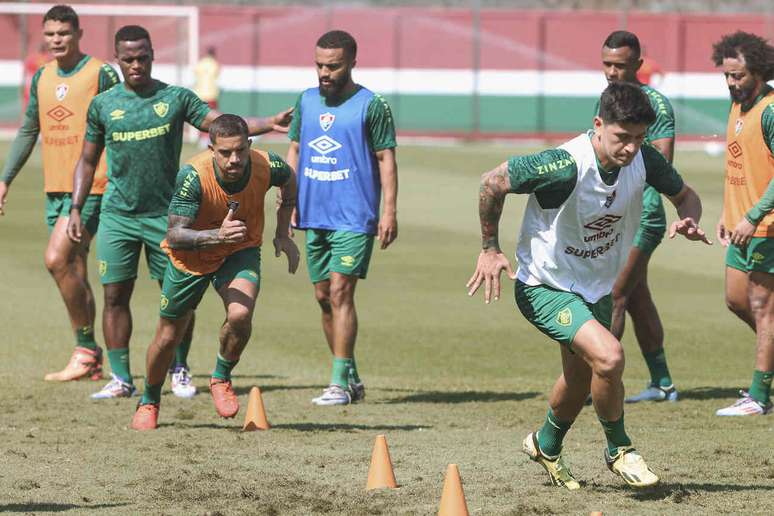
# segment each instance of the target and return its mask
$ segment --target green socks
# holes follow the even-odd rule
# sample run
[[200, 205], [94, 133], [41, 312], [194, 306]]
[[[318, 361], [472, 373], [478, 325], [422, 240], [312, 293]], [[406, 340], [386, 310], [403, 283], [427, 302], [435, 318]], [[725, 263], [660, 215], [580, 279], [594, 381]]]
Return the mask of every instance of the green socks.
[[97, 349], [97, 344], [94, 338], [94, 333], [93, 326], [88, 325], [77, 329], [75, 332], [76, 344], [78, 347], [82, 347], [94, 351]]
[[603, 428], [607, 441], [609, 456], [615, 456], [619, 447], [631, 446], [631, 441], [626, 432], [624, 426], [624, 416], [622, 412], [621, 418], [616, 421], [607, 421], [601, 418], [598, 418]]
[[749, 393], [750, 397], [759, 403], [765, 406], [769, 403], [772, 381], [774, 377], [774, 371], [761, 371], [755, 370], [753, 374], [753, 378]]
[[651, 376], [651, 380], [652, 384], [663, 388], [672, 386], [672, 381], [667, 364], [664, 350], [662, 347], [660, 350], [642, 354], [645, 360]]
[[109, 362], [111, 367], [112, 373], [128, 384], [133, 384], [132, 377], [130, 371], [129, 349], [127, 346], [126, 348], [108, 349], [108, 354]]
[[358, 373], [355, 359], [353, 356], [352, 360], [348, 379], [350, 383], [356, 384], [360, 384], [361, 380]]
[[215, 369], [212, 374], [212, 378], [217, 378], [222, 380], [231, 381], [231, 372], [238, 362], [238, 360], [230, 361], [224, 358], [218, 353], [216, 360], [216, 365]]
[[350, 375], [354, 367], [354, 360], [351, 358], [338, 358], [334, 357], [333, 362], [330, 384], [334, 386], [334, 384], [346, 389], [348, 386]]
[[190, 338], [184, 338], [177, 347], [175, 351], [175, 359], [172, 367], [173, 371], [175, 368], [182, 367], [188, 368], [187, 359], [190, 350], [192, 339]]
[[561, 451], [563, 439], [573, 423], [573, 421], [565, 422], [559, 421], [553, 413], [553, 411], [549, 408], [543, 427], [538, 431], [538, 444], [542, 453], [550, 457], [555, 457], [559, 455]]
[[143, 395], [140, 404], [160, 404], [161, 393], [163, 382], [156, 385], [152, 385], [148, 384], [146, 378], [145, 385]]

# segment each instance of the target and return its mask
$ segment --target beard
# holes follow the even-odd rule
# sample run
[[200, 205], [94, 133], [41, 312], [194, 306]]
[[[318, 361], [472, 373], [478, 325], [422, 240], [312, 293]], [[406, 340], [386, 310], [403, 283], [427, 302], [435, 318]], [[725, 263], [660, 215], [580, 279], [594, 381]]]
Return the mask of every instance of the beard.
[[349, 80], [349, 75], [343, 76], [336, 80], [330, 80], [330, 84], [324, 85], [319, 79], [318, 81], [319, 89], [322, 95], [327, 98], [333, 98], [338, 97]]
[[749, 102], [753, 99], [754, 93], [756, 89], [754, 86], [749, 88], [729, 88], [730, 97], [733, 101], [737, 103], [744, 104]]

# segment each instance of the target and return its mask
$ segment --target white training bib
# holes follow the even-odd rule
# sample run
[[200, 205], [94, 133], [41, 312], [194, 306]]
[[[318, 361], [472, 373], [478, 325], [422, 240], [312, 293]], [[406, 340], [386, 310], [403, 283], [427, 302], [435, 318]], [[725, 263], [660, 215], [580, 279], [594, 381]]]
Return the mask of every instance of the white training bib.
[[638, 152], [631, 164], [621, 169], [616, 182], [608, 186], [601, 179], [589, 134], [584, 133], [559, 147], [569, 152], [574, 159], [578, 170], [576, 186], [570, 196], [558, 209], [542, 209], [534, 193], [530, 195], [524, 214], [516, 255], [519, 280], [529, 285], [544, 285], [557, 289], [577, 293], [588, 302], [594, 303], [611, 292], [617, 275], [625, 264], [640, 222], [646, 175], [642, 154]]

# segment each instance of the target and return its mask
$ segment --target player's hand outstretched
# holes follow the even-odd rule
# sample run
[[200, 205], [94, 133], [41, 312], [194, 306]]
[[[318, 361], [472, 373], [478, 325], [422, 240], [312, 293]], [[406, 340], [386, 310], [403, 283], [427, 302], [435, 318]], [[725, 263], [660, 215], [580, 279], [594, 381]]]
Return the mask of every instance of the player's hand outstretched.
[[273, 117], [273, 121], [272, 130], [283, 133], [288, 133], [293, 116], [294, 107], [290, 108], [280, 112]]
[[746, 247], [750, 242], [753, 237], [757, 226], [750, 223], [744, 216], [734, 229], [730, 237], [730, 243], [738, 247]]
[[396, 215], [384, 213], [381, 217], [378, 224], [378, 232], [377, 237], [381, 244], [381, 249], [385, 249], [398, 237], [398, 225]]
[[247, 227], [244, 221], [234, 219], [235, 211], [230, 208], [220, 227], [218, 233], [218, 237], [221, 243], [238, 243], [243, 241], [247, 235]]
[[66, 230], [68, 238], [73, 242], [80, 243], [82, 238], [82, 232], [83, 228], [81, 222], [81, 218], [80, 213], [77, 209], [70, 211]]
[[0, 181], [0, 216], [4, 215], [4, 209], [6, 201], [6, 198], [8, 190], [8, 185], [4, 181]]
[[722, 219], [718, 223], [716, 227], [716, 239], [720, 242], [722, 246], [727, 247], [730, 242], [731, 233], [726, 228]]
[[701, 241], [709, 245], [713, 244], [707, 237], [705, 233], [698, 225], [692, 217], [686, 217], [686, 218], [673, 222], [670, 227], [669, 232], [669, 239], [674, 238], [676, 234], [682, 234], [686, 239], [694, 241]]
[[295, 274], [300, 261], [300, 253], [298, 248], [294, 241], [289, 236], [281, 235], [273, 239], [273, 242], [275, 250], [275, 257], [280, 257], [281, 252], [286, 254], [288, 261], [288, 272], [291, 274]]
[[484, 294], [485, 303], [489, 304], [494, 294], [494, 300], [498, 300], [500, 295], [500, 276], [504, 269], [511, 280], [515, 280], [516, 276], [507, 257], [502, 252], [493, 250], [482, 250], [478, 258], [475, 272], [466, 285], [469, 290], [468, 295], [473, 297], [483, 281], [485, 287]]

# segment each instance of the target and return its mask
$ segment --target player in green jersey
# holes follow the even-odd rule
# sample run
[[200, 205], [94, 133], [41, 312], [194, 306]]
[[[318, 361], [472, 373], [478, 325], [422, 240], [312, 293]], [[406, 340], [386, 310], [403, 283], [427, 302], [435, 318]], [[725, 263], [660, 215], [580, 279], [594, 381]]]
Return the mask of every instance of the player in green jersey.
[[[626, 399], [627, 403], [646, 401], [677, 401], [678, 393], [673, 383], [667, 364], [664, 348], [664, 333], [660, 318], [647, 282], [647, 269], [651, 255], [662, 239], [666, 230], [666, 217], [661, 197], [653, 187], [647, 187], [643, 195], [643, 208], [639, 229], [625, 267], [621, 272], [613, 288], [613, 309], [611, 331], [619, 340], [623, 337], [626, 312], [631, 316], [637, 341], [650, 373], [651, 378], [643, 391]], [[620, 81], [638, 85], [647, 96], [656, 115], [656, 119], [648, 128], [645, 141], [660, 151], [671, 164], [673, 158], [675, 135], [675, 120], [672, 106], [664, 95], [649, 86], [639, 83], [635, 74], [642, 64], [640, 42], [635, 34], [625, 31], [615, 31], [608, 36], [602, 46], [602, 61], [604, 73], [608, 83]]]
[[[173, 193], [182, 144], [184, 121], [202, 130], [207, 130], [211, 122], [220, 115], [188, 89], [169, 85], [152, 78], [153, 51], [150, 36], [144, 28], [132, 25], [120, 28], [115, 37], [116, 57], [125, 81], [123, 86], [94, 97], [89, 109], [84, 147], [74, 178], [73, 201], [68, 228], [68, 237], [77, 242], [82, 239], [81, 209], [92, 181], [97, 158], [105, 147], [108, 159], [108, 183], [102, 206], [103, 217], [98, 239], [99, 272], [104, 291], [103, 327], [113, 378], [94, 398], [130, 397], [135, 391], [129, 365], [129, 342], [132, 330], [130, 304], [140, 253], [144, 246], [151, 277], [161, 283], [167, 264], [167, 257], [159, 246], [166, 232], [168, 207]], [[192, 335], [193, 320], [178, 350], [172, 381], [173, 390], [179, 397], [191, 397], [196, 391], [191, 383], [186, 358]], [[272, 117], [247, 119], [251, 136], [261, 134], [289, 124], [291, 109]]]
[[87, 272], [89, 244], [96, 231], [99, 220], [99, 208], [104, 187], [104, 165], [101, 170], [101, 182], [88, 197], [84, 207], [86, 229], [82, 243], [78, 246], [67, 238], [66, 227], [71, 202], [72, 174], [80, 149], [88, 103], [93, 96], [109, 89], [119, 82], [117, 73], [108, 65], [81, 52], [80, 41], [83, 34], [77, 13], [68, 5], [56, 5], [43, 16], [43, 39], [55, 60], [43, 66], [34, 74], [24, 121], [13, 142], [0, 176], [0, 216], [4, 213], [7, 196], [13, 180], [24, 166], [40, 135], [43, 159], [46, 217], [49, 230], [49, 239], [44, 258], [46, 267], [55, 281], [64, 302], [75, 337], [75, 347], [65, 369], [44, 376], [46, 381], [67, 381], [87, 378], [98, 380], [102, 378], [102, 351], [94, 339], [95, 303]]
[[[612, 313], [611, 291], [623, 267], [638, 228], [644, 187], [648, 184], [669, 197], [680, 217], [669, 229], [670, 238], [680, 233], [690, 240], [709, 242], [697, 223], [701, 215], [701, 200], [657, 150], [643, 142], [648, 125], [656, 118], [645, 94], [634, 85], [613, 81], [601, 95], [599, 115], [594, 120], [594, 130], [575, 138], [556, 149], [510, 160], [482, 176], [479, 200], [482, 246], [475, 272], [467, 285], [472, 296], [483, 282], [486, 302], [500, 297], [500, 273], [504, 270], [516, 281], [516, 302], [523, 315], [542, 332], [561, 344], [562, 371], [549, 396], [549, 410], [543, 426], [523, 440], [523, 451], [547, 470], [553, 484], [573, 490], [581, 488], [562, 458], [562, 441], [582, 409], [589, 392], [608, 443], [604, 453], [608, 468], [632, 487], [647, 487], [659, 481], [633, 447], [624, 425], [623, 397], [624, 350], [618, 338], [609, 331]], [[506, 196], [510, 193], [530, 194], [522, 223], [517, 252], [519, 268], [516, 274], [499, 247], [498, 228]]]

